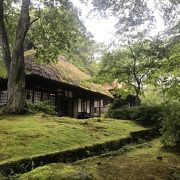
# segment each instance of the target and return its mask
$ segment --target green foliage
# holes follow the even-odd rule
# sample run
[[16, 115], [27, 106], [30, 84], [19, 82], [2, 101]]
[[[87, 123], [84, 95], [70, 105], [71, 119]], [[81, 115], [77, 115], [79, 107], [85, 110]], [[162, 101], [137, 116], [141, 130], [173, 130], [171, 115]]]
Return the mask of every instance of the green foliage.
[[165, 105], [163, 109], [162, 127], [161, 130], [162, 137], [162, 141], [165, 145], [173, 147], [175, 147], [180, 150], [180, 103], [178, 102], [173, 102], [175, 103], [170, 103]]
[[[70, 0], [56, 0], [54, 1], [38, 1], [36, 2], [32, 1], [29, 12], [31, 21], [34, 21], [29, 30], [24, 43], [25, 50], [28, 50], [32, 48], [36, 48], [37, 54], [37, 61], [41, 63], [49, 63], [57, 60], [59, 55], [66, 57], [66, 59], [87, 73], [93, 75], [96, 69], [93, 55], [97, 47], [95, 43], [92, 39], [92, 35], [87, 31], [85, 26], [79, 18], [79, 10], [75, 8]], [[15, 42], [16, 29], [17, 25], [17, 21], [20, 11], [19, 2], [14, 2], [18, 4], [18, 5], [14, 5], [12, 1], [8, 0], [9, 1], [4, 1], [5, 11], [5, 22], [9, 40], [10, 47], [11, 51]]]
[[119, 119], [127, 119], [134, 120], [140, 124], [144, 126], [154, 126], [159, 127], [160, 123], [161, 116], [162, 118], [161, 111], [162, 107], [160, 106], [140, 106], [136, 107], [126, 107], [115, 109], [109, 109], [106, 115], [107, 117]]
[[47, 114], [56, 115], [57, 115], [57, 111], [56, 113], [55, 108], [53, 105], [51, 105], [49, 101], [40, 101], [36, 103], [28, 103], [27, 106], [27, 111], [30, 113], [34, 113], [43, 112]]
[[98, 11], [104, 16], [112, 15], [116, 17], [118, 20], [116, 24], [117, 32], [118, 35], [122, 37], [129, 32], [134, 32], [135, 29], [136, 31], [138, 27], [145, 23], [148, 24], [146, 28], [150, 28], [152, 24], [153, 18], [154, 18], [153, 13], [149, 6], [148, 7], [147, 1], [139, 0], [135, 0], [131, 1], [127, 0], [111, 1], [105, 1], [93, 0], [92, 3], [93, 4], [96, 11]]
[[174, 41], [170, 39], [167, 43], [168, 44], [166, 48], [167, 49], [167, 53], [164, 59], [160, 64], [157, 70], [152, 73], [149, 79], [149, 83], [153, 84], [158, 91], [162, 94], [164, 101], [175, 100], [179, 99], [180, 97], [180, 83], [179, 85], [180, 79], [179, 81], [180, 73], [179, 69], [180, 67], [180, 46], [179, 41], [173, 42]]
[[79, 18], [79, 14], [77, 9], [73, 7], [72, 3], [69, 1], [63, 2], [65, 1], [60, 1], [61, 6], [51, 6], [45, 3], [45, 8], [42, 9], [40, 13], [40, 19], [33, 24], [27, 36], [27, 42], [33, 43], [33, 44], [37, 49], [37, 60], [42, 63], [48, 63], [57, 60], [59, 55], [63, 56], [69, 61], [74, 64], [81, 69], [90, 74], [94, 73], [93, 72], [93, 65], [94, 67], [93, 54], [95, 49], [95, 42], [91, 39], [92, 35], [88, 32], [83, 24]]
[[142, 40], [141, 34], [139, 38], [138, 36], [138, 41], [135, 43], [130, 43], [123, 48], [120, 48], [113, 51], [105, 54], [102, 58], [101, 66], [101, 70], [98, 75], [104, 77], [108, 76], [111, 80], [117, 79], [120, 83], [122, 82], [131, 90], [133, 90], [133, 94], [135, 94], [138, 96], [143, 93], [143, 86], [145, 82], [149, 77], [158, 67], [166, 53], [165, 48], [161, 40]]
[[103, 84], [108, 82], [112, 82], [112, 78], [109, 78], [107, 75], [107, 74], [104, 76], [96, 76], [90, 79], [89, 81], [97, 84]]
[[119, 89], [115, 89], [111, 91], [112, 94], [122, 98], [122, 99], [126, 99], [127, 96], [131, 94], [134, 94], [133, 88], [132, 90], [131, 88], [124, 85], [123, 86], [123, 87]]
[[112, 109], [109, 109], [106, 115], [106, 117], [118, 119], [122, 119], [135, 120], [137, 117], [138, 112], [138, 108], [134, 107], [130, 108], [126, 107], [122, 108]]
[[143, 96], [141, 97], [142, 103], [142, 104], [150, 106], [153, 106], [162, 104], [164, 102], [164, 98], [163, 93], [162, 93], [160, 88], [158, 87], [156, 87], [149, 85], [144, 89]]
[[157, 106], [157, 105], [155, 106], [142, 106], [138, 107], [138, 111], [139, 111], [137, 116], [135, 120], [139, 123], [146, 126], [152, 126], [159, 127], [160, 125], [162, 114], [162, 106]]

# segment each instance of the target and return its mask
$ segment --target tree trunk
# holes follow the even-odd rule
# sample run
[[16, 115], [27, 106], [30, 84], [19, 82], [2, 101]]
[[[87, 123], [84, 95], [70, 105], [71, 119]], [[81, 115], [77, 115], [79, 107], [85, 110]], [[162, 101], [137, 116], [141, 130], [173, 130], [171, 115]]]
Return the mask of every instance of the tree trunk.
[[141, 91], [140, 86], [139, 86], [135, 88], [136, 96], [135, 104], [138, 106], [141, 104], [141, 101], [139, 96]]
[[6, 67], [7, 72], [9, 72], [10, 65], [11, 59], [11, 54], [9, 46], [8, 38], [7, 33], [5, 26], [4, 19], [4, 13], [3, 0], [0, 0], [0, 35], [2, 50], [3, 59]]
[[25, 83], [25, 75], [24, 54], [24, 45], [23, 47], [25, 37], [29, 28], [30, 23], [29, 10], [30, 0], [23, 0], [22, 3], [21, 12], [18, 23], [17, 28], [15, 46], [13, 50], [8, 76], [8, 99], [4, 112], [9, 114], [14, 113], [18, 114], [24, 111], [25, 109], [26, 102]]
[[4, 112], [9, 113], [14, 113], [18, 114], [23, 112], [25, 108], [26, 102], [25, 84], [25, 80], [24, 63], [24, 57], [23, 48], [22, 46], [18, 48], [18, 53], [13, 54], [11, 61], [10, 71], [8, 79], [8, 99]]

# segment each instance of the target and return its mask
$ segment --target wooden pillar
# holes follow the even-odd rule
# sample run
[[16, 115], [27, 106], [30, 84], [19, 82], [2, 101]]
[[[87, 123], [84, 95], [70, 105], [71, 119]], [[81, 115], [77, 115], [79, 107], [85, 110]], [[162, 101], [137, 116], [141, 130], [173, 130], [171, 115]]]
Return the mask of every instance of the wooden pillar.
[[43, 101], [43, 91], [41, 91], [41, 96], [40, 100]]
[[101, 117], [101, 99], [99, 99], [99, 117]]
[[32, 90], [32, 103], [34, 103], [34, 90]]

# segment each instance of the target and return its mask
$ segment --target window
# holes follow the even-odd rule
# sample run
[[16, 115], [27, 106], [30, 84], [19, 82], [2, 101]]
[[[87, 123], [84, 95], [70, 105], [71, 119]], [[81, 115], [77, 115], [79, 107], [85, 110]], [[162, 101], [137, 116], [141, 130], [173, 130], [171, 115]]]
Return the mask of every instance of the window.
[[72, 91], [69, 91], [69, 93], [68, 97], [72, 98], [73, 96], [73, 95]]
[[102, 99], [100, 100], [101, 106], [101, 107], [105, 107], [104, 106], [103, 104], [104, 104]]
[[65, 97], [67, 97], [72, 98], [73, 96], [73, 92], [71, 91], [67, 91], [66, 89], [65, 93]]
[[34, 91], [34, 103], [36, 103], [40, 101], [41, 101], [41, 92], [39, 91]]
[[100, 112], [100, 100], [95, 100], [94, 103], [94, 114], [95, 116], [99, 116]]
[[6, 104], [7, 100], [7, 91], [0, 91], [0, 106], [2, 106]]
[[57, 95], [62, 96], [63, 94], [63, 90], [61, 89], [57, 89]]
[[82, 112], [86, 112], [87, 102], [83, 100], [82, 102], [81, 100], [81, 110]]
[[68, 97], [68, 91], [66, 89], [65, 93], [65, 96]]
[[87, 113], [90, 113], [90, 102], [91, 101], [87, 100]]
[[26, 92], [26, 96], [27, 102], [32, 102], [33, 91], [31, 90], [27, 90]]
[[48, 93], [47, 92], [43, 92], [42, 96], [42, 100], [45, 101], [49, 100], [48, 99]]
[[49, 97], [49, 101], [51, 105], [55, 106], [55, 94], [50, 94]]
[[94, 107], [99, 107], [99, 102], [100, 101], [96, 100], [94, 102]]
[[81, 112], [81, 99], [78, 99], [78, 112]]

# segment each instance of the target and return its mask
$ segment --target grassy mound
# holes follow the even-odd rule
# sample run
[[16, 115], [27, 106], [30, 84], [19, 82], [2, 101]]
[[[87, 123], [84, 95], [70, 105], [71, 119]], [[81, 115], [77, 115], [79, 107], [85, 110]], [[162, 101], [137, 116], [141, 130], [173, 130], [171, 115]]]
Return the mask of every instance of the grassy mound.
[[77, 147], [91, 145], [98, 143], [102, 143], [113, 139], [127, 137], [131, 132], [145, 129], [131, 121], [126, 120], [118, 121], [120, 120], [104, 119], [96, 118], [84, 120], [80, 120], [64, 117], [49, 116], [42, 114], [37, 114], [35, 115], [30, 115], [8, 116], [0, 116], [0, 161], [2, 162], [24, 157], [40, 154], [44, 154], [55, 151], [77, 148]]
[[[42, 176], [44, 176], [46, 180], [50, 176], [52, 177], [49, 179], [66, 179], [67, 175], [74, 174], [76, 178], [78, 174], [83, 174], [76, 179], [84, 179], [84, 176], [86, 176], [90, 179], [102, 179], [106, 180], [113, 179], [113, 180], [120, 179], [138, 179], [142, 180], [147, 179], [180, 179], [180, 156], [166, 151], [162, 147], [162, 145], [159, 140], [155, 140], [150, 142], [134, 146], [127, 146], [123, 153], [122, 150], [118, 152], [107, 154], [109, 155], [90, 158], [68, 165], [58, 164], [53, 164], [35, 169], [30, 172], [25, 174], [20, 177], [21, 180], [29, 179], [33, 180], [38, 179], [43, 179]], [[69, 179], [74, 179], [69, 176], [68, 175]]]

